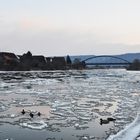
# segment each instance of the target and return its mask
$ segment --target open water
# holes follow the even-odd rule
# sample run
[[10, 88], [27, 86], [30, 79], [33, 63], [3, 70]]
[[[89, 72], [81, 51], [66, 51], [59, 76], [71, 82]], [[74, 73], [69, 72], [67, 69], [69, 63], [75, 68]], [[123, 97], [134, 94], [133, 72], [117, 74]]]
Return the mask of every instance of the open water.
[[[139, 117], [140, 109], [140, 72], [121, 70], [115, 70], [80, 70], [58, 71], [43, 71], [21, 72], [0, 72], [0, 140], [134, 140], [139, 139], [140, 129], [140, 115]], [[100, 124], [100, 119], [107, 119], [108, 117], [112, 117], [116, 119], [116, 121], [105, 124]], [[25, 115], [21, 113], [22, 109], [25, 109]], [[31, 112], [34, 116], [33, 118], [29, 117]], [[36, 115], [40, 111], [41, 116]]]

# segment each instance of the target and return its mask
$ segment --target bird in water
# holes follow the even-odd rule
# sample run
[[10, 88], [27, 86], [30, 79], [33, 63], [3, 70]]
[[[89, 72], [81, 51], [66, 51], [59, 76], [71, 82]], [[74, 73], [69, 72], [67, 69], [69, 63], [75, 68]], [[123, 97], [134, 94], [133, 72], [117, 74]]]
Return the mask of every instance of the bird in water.
[[108, 121], [116, 121], [116, 119], [114, 118], [107, 118]]
[[34, 116], [34, 115], [31, 111], [30, 114], [29, 114], [32, 119]]
[[103, 124], [108, 124], [109, 122], [109, 120], [106, 120], [101, 118], [100, 121], [101, 126]]
[[25, 114], [25, 110], [24, 109], [20, 112], [24, 115]]
[[41, 116], [41, 113], [39, 112], [36, 114], [39, 116]]

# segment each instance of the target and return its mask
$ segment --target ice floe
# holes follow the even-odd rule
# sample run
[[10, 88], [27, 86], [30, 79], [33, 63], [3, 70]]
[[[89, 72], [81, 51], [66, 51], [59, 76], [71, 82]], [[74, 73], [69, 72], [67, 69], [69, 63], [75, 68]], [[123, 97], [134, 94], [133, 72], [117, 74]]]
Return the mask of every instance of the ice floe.
[[42, 120], [40, 121], [31, 121], [20, 123], [20, 126], [25, 127], [32, 129], [41, 130], [48, 127], [47, 123]]
[[108, 140], [135, 140], [138, 135], [139, 135], [140, 131], [140, 114], [138, 114], [134, 121], [132, 123], [127, 126], [122, 130], [115, 135], [109, 137]]

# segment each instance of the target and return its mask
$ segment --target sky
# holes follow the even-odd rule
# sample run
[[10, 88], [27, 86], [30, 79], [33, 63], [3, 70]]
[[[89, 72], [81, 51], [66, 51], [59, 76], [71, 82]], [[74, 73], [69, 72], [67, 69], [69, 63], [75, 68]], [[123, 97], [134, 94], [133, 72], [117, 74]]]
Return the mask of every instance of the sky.
[[82, 55], [86, 54], [95, 55], [100, 55], [107, 54], [111, 55], [115, 54], [132, 53], [136, 53], [140, 52], [140, 0], [0, 0], [0, 52], [12, 52], [18, 54], [22, 54], [31, 51], [33, 55], [57, 56], [66, 55]]

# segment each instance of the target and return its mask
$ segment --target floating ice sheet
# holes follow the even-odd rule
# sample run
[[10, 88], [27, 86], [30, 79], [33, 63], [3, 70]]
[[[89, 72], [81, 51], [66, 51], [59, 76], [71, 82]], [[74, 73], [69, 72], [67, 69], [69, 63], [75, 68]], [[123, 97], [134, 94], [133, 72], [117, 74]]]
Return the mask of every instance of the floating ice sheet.
[[40, 121], [31, 121], [20, 123], [20, 126], [30, 128], [30, 129], [41, 130], [48, 127], [47, 123], [46, 123], [42, 120]]
[[126, 128], [122, 130], [115, 135], [109, 137], [108, 140], [135, 140], [135, 138], [139, 135], [140, 129], [140, 114], [138, 114], [136, 118], [130, 125], [126, 126]]

